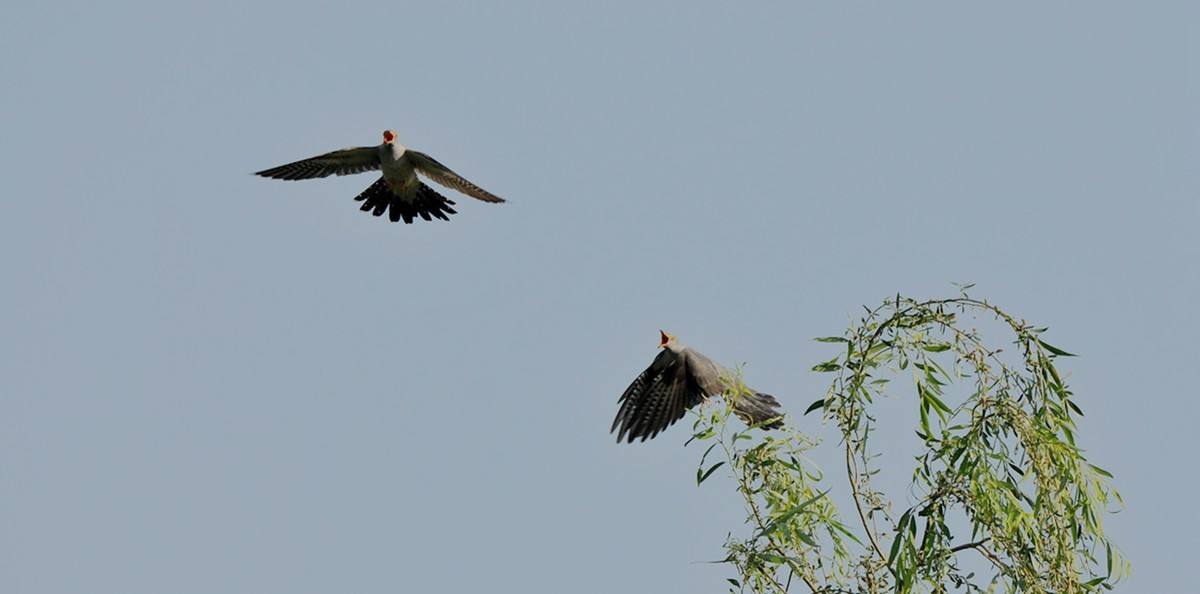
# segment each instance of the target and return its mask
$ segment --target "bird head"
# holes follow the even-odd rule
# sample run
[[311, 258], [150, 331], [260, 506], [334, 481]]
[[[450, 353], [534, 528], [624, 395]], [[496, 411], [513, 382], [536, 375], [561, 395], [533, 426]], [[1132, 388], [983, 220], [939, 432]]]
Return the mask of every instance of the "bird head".
[[391, 130], [384, 130], [383, 133], [384, 143], [392, 143], [396, 138], [396, 134]]
[[660, 329], [661, 340], [660, 343], [659, 348], [666, 348], [676, 340], [675, 336], [667, 333]]

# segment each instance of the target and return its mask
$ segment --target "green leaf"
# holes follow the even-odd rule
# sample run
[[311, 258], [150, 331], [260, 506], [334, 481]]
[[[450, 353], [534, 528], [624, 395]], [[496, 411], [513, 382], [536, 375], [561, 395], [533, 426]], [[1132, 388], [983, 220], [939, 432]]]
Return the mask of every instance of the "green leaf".
[[932, 393], [932, 391], [926, 390], [925, 395], [932, 403], [934, 407], [940, 410], [945, 413], [952, 413], [952, 410], [943, 402]]
[[701, 441], [709, 439], [716, 435], [715, 429], [714, 430], [711, 426], [703, 431], [694, 434], [686, 441], [684, 445], [685, 447], [689, 444], [694, 440], [701, 440]]
[[802, 416], [805, 416], [814, 411], [824, 407], [825, 399], [819, 399], [812, 403], [804, 412]]
[[923, 350], [930, 352], [943, 352], [948, 350], [952, 347], [948, 344], [944, 343], [926, 343], [922, 345]]
[[721, 466], [726, 463], [722, 461], [717, 463], [702, 474], [700, 469], [697, 469], [697, 485], [699, 485], [710, 476]]
[[1056, 355], [1061, 356], [1073, 357], [1077, 355], [1067, 352], [1041, 340], [1042, 339], [1035, 339], [1039, 345], [1048, 351]]
[[1112, 474], [1105, 470], [1097, 466], [1088, 464], [1096, 473], [1097, 473], [1107, 478], [1112, 479], [1114, 478]]
[[825, 337], [815, 338], [814, 340], [818, 342], [827, 343], [848, 343], [849, 341], [842, 337], [831, 336], [829, 337]]
[[911, 517], [912, 509], [908, 509], [901, 517], [897, 525], [897, 533], [892, 545], [888, 556], [887, 565], [892, 566], [894, 561], [897, 556], [904, 538], [905, 528]]
[[727, 578], [727, 582], [729, 582], [733, 587], [741, 589], [741, 584], [735, 579], [731, 578]]
[[829, 526], [841, 533], [860, 545], [865, 547], [865, 545], [857, 536], [852, 533], [842, 524], [834, 520], [828, 522]]
[[756, 538], [763, 536], [775, 530], [781, 524], [786, 522], [813, 503], [822, 498], [828, 493], [828, 489], [791, 508], [767, 524], [759, 533]]
[[833, 359], [816, 365], [812, 368], [812, 371], [819, 372], [828, 372], [837, 371], [841, 367], [838, 362], [839, 357], [834, 357]]

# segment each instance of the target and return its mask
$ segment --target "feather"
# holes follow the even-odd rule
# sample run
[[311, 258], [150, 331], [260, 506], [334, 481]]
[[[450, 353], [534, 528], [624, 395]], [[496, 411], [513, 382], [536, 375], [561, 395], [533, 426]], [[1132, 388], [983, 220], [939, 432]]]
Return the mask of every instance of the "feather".
[[257, 172], [256, 175], [270, 178], [286, 180], [296, 180], [322, 178], [332, 175], [350, 175], [380, 169], [379, 147], [357, 147], [338, 150]]
[[[609, 431], [617, 433], [617, 442], [651, 439], [681, 419], [688, 410], [703, 402], [708, 398], [724, 394], [729, 390], [723, 378], [729, 373], [703, 355], [689, 348], [676, 346], [662, 350], [647, 369], [637, 376], [618, 400], [619, 407]], [[749, 425], [769, 422], [762, 427], [768, 429], [783, 427], [778, 401], [768, 394], [751, 391], [736, 398], [733, 404], [735, 413]]]

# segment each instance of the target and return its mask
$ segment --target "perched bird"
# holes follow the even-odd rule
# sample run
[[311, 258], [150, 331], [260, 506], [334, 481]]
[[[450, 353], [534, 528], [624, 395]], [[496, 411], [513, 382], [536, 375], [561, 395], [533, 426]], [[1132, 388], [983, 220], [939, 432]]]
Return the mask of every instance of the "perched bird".
[[448, 221], [448, 215], [457, 213], [451, 206], [456, 204], [420, 181], [418, 173], [435, 182], [485, 202], [500, 203], [505, 201], [470, 182], [428, 155], [405, 147], [396, 142], [396, 134], [391, 130], [384, 130], [383, 143], [377, 146], [343, 149], [257, 172], [258, 176], [286, 180], [297, 180], [346, 175], [378, 170], [382, 172], [382, 177], [354, 199], [363, 203], [361, 209], [380, 217], [386, 210], [391, 221], [411, 223], [417, 215], [428, 221], [433, 217]]
[[660, 330], [661, 337], [660, 352], [648, 368], [638, 376], [619, 399], [620, 407], [610, 431], [618, 432], [617, 442], [650, 439], [683, 417], [687, 410], [714, 396], [726, 395], [732, 398], [734, 412], [749, 425], [761, 424], [764, 429], [782, 428], [782, 412], [776, 409], [781, 405], [773, 396], [750, 389], [736, 390], [737, 382], [736, 375], [715, 363], [704, 355], [679, 343], [676, 337]]

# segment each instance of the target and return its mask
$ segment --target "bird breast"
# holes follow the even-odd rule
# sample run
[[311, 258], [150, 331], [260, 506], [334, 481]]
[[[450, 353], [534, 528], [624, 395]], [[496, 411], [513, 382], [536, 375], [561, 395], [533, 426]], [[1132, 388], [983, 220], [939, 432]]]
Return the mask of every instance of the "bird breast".
[[406, 156], [406, 149], [401, 145], [394, 143], [386, 143], [380, 146], [380, 155], [381, 173], [394, 192], [399, 193], [408, 188], [416, 185], [418, 180], [410, 159]]

